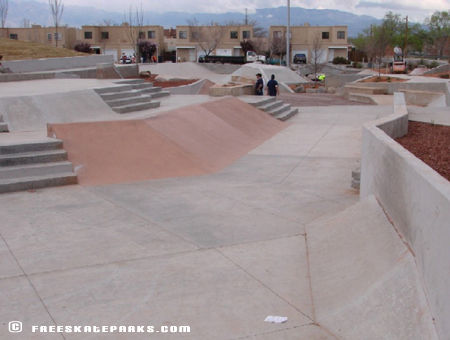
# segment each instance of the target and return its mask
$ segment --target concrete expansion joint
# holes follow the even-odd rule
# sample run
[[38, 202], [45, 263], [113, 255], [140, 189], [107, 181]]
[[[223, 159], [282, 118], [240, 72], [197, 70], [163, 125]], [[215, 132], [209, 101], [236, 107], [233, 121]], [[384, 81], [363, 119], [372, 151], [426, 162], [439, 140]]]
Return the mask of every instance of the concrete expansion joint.
[[282, 300], [300, 313], [307, 318], [313, 323], [315, 323], [315, 321], [309, 316], [302, 311], [297, 307], [281, 296], [277, 293], [271, 288], [265, 284], [260, 280], [256, 277], [250, 273], [241, 266], [227, 256], [217, 248], [215, 248], [216, 251], [227, 260], [231, 262], [234, 265], [241, 270], [247, 275], [251, 277], [260, 284], [280, 299]]

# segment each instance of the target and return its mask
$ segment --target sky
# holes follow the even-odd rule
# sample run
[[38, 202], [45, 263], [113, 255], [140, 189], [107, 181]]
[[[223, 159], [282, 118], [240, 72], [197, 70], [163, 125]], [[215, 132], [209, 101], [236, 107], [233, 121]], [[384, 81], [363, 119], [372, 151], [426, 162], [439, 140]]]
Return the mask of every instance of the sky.
[[[269, 8], [274, 7], [287, 6], [288, 0], [222, 0], [218, 1], [204, 0], [163, 0], [165, 1], [148, 0], [61, 0], [64, 5], [92, 6], [96, 8], [122, 13], [129, 10], [129, 5], [140, 8], [141, 4], [144, 11], [152, 11], [160, 13], [173, 11], [218, 13], [227, 12], [240, 12], [245, 13], [246, 8], [250, 14], [258, 8]], [[312, 9], [332, 9], [341, 10], [361, 15], [363, 14], [373, 16], [377, 18], [382, 18], [386, 12], [390, 11], [401, 14], [403, 16], [408, 16], [410, 21], [421, 22], [427, 17], [436, 11], [450, 10], [450, 0], [290, 0], [290, 7], [300, 7]], [[48, 0], [36, 0], [38, 1], [48, 3]]]

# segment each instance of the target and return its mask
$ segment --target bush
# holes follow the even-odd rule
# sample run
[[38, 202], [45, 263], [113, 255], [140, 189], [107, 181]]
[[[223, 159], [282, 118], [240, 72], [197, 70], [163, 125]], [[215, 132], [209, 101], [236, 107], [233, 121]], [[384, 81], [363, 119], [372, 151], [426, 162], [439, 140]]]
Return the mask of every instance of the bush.
[[440, 64], [436, 61], [432, 61], [430, 64], [430, 68], [432, 69], [438, 67]]
[[78, 52], [87, 53], [92, 53], [91, 45], [88, 43], [82, 42], [74, 45], [74, 50]]
[[332, 62], [332, 63], [336, 65], [337, 64], [342, 64], [346, 65], [351, 63], [352, 62], [348, 60], [344, 57], [335, 57]]
[[441, 73], [440, 78], [445, 79], [449, 79], [450, 77], [450, 75], [448, 74], [442, 74]]

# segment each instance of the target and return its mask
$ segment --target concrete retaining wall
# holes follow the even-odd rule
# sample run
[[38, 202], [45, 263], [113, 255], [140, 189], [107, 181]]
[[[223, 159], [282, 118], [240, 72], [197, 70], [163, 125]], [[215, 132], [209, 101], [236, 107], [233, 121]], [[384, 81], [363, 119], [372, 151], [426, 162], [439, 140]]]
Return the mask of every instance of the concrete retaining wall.
[[361, 200], [374, 194], [381, 204], [399, 232], [414, 254], [418, 268], [422, 276], [425, 289], [438, 333], [441, 339], [450, 339], [450, 288], [450, 253], [449, 249], [450, 239], [450, 183], [392, 139], [404, 134], [408, 123], [406, 106], [403, 94], [395, 93], [394, 114], [381, 120], [366, 124], [363, 128], [361, 174]]
[[109, 55], [91, 55], [87, 56], [72, 57], [60, 58], [39, 59], [31, 60], [4, 61], [2, 66], [9, 68], [14, 73], [36, 72], [45, 71], [49, 71], [65, 69], [69, 69], [91, 67], [95, 67], [99, 63], [114, 63], [113, 56]]

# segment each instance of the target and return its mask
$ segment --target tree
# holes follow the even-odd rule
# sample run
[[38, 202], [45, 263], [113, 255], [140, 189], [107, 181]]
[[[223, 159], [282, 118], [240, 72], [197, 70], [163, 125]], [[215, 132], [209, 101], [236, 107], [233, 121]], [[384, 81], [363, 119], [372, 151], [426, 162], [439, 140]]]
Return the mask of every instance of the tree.
[[425, 23], [428, 27], [429, 31], [429, 38], [431, 42], [438, 51], [439, 58], [441, 58], [448, 43], [448, 39], [450, 35], [450, 11], [436, 11], [433, 15], [425, 20]]
[[74, 50], [78, 52], [87, 53], [92, 53], [91, 45], [89, 43], [83, 42], [81, 42], [74, 45]]
[[311, 58], [310, 60], [313, 68], [314, 78], [315, 81], [317, 78], [317, 74], [321, 71], [325, 64], [324, 60], [326, 60], [326, 56], [324, 56], [325, 51], [322, 47], [322, 41], [319, 33], [314, 36], [309, 51]]
[[64, 5], [61, 0], [49, 0], [49, 4], [51, 11], [55, 28], [55, 37], [56, 47], [58, 47], [58, 40], [59, 36], [58, 35], [58, 29], [63, 13], [64, 9]]
[[154, 54], [156, 52], [157, 48], [155, 44], [147, 40], [138, 42], [138, 46], [140, 54], [145, 60], [151, 60], [151, 58]]
[[196, 41], [201, 50], [203, 50], [206, 56], [208, 56], [216, 49], [223, 39], [227, 31], [226, 27], [217, 25], [211, 26], [200, 26], [197, 19], [193, 18], [194, 19], [188, 20], [188, 24], [190, 29], [192, 40]]
[[8, 14], [9, 0], [0, 0], [0, 16], [2, 32], [2, 36], [4, 36], [4, 31], [6, 23], [6, 19]]
[[143, 32], [143, 26], [144, 20], [143, 16], [142, 3], [141, 5], [141, 9], [136, 8], [135, 17], [133, 14], [131, 4], [129, 9], [128, 18], [124, 12], [124, 25], [126, 28], [126, 34], [129, 41], [132, 46], [137, 60], [140, 59], [139, 55], [139, 51], [138, 44], [141, 39], [145, 39], [145, 32]]
[[254, 51], [254, 48], [253, 43], [251, 39], [245, 39], [240, 42], [240, 45], [245, 54], [249, 51]]
[[270, 57], [273, 57], [274, 55], [279, 56], [280, 60], [280, 64], [281, 66], [283, 56], [287, 55], [286, 54], [286, 38], [283, 36], [273, 36], [269, 43], [269, 53]]

